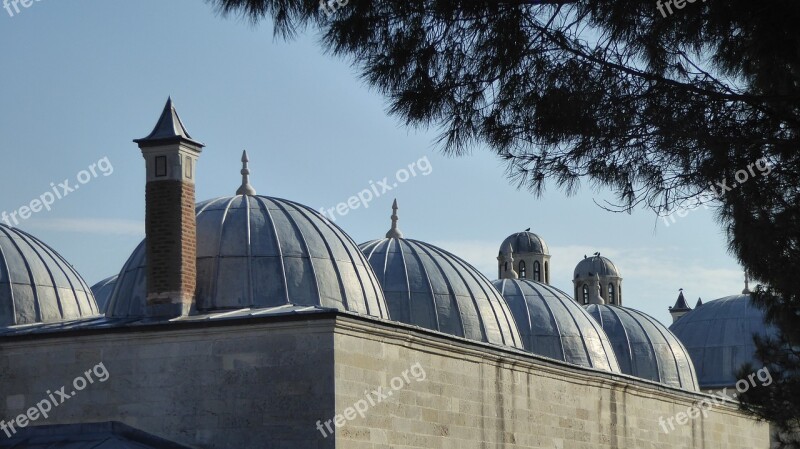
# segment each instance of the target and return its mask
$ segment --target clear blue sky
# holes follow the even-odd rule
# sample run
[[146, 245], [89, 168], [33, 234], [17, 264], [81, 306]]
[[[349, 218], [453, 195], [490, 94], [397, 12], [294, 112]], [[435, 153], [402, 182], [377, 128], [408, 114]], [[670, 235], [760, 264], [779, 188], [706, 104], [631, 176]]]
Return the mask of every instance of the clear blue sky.
[[608, 192], [591, 190], [587, 185], [573, 198], [551, 188], [541, 200], [515, 188], [505, 177], [503, 163], [481, 147], [462, 158], [446, 158], [437, 151], [435, 130], [407, 130], [399, 120], [386, 114], [386, 101], [357, 78], [357, 72], [345, 61], [322, 54], [313, 30], [290, 42], [274, 40], [270, 23], [255, 27], [238, 19], [221, 17], [205, 2], [185, 0], [95, 1], [71, 2], [42, 0], [12, 17], [0, 8], [0, 38], [5, 75], [0, 90], [1, 213], [17, 210], [68, 178], [73, 186], [80, 171], [107, 156], [114, 173], [92, 180], [18, 225], [55, 248], [77, 268], [91, 284], [118, 271], [144, 233], [144, 162], [132, 139], [149, 134], [169, 94], [191, 134], [206, 145], [198, 167], [197, 200], [232, 195], [239, 185], [240, 153], [245, 148], [250, 153], [253, 184], [260, 194], [291, 199], [315, 208], [332, 207], [376, 183], [425, 156], [432, 169], [427, 176], [419, 175], [335, 221], [359, 243], [382, 236], [390, 226], [391, 200], [396, 196], [400, 204], [400, 227], [407, 237], [434, 243], [468, 260], [492, 279], [496, 276], [495, 260], [500, 242], [509, 234], [529, 227], [548, 242], [552, 255], [552, 284], [571, 293], [572, 270], [583, 255], [599, 251], [613, 260], [622, 271], [626, 306], [640, 309], [669, 324], [667, 309], [682, 286], [693, 305], [699, 295], [706, 300], [741, 292], [744, 283], [737, 262], [727, 254], [723, 233], [710, 212], [699, 208], [667, 228], [651, 211], [641, 210], [629, 215], [604, 212], [592, 200], [613, 199]]

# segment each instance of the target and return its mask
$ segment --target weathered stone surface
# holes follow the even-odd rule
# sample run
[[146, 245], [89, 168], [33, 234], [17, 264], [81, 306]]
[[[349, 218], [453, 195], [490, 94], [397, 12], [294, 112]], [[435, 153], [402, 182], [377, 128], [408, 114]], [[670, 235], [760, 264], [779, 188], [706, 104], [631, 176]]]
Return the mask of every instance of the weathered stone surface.
[[[748, 419], [730, 405], [720, 406], [666, 434], [659, 426], [659, 416], [668, 419], [706, 396], [617, 375], [561, 364], [516, 351], [427, 333], [406, 326], [332, 315], [297, 320], [243, 321], [234, 325], [155, 326], [145, 329], [0, 339], [0, 402], [0, 419], [8, 422], [64, 385], [71, 393], [73, 380], [102, 361], [109, 374], [107, 382], [95, 381], [33, 424], [39, 425], [116, 420], [188, 446], [213, 449], [269, 448], [315, 449], [346, 448], [655, 448], [768, 448], [768, 427]], [[329, 420], [336, 433], [325, 438], [316, 426]], [[424, 381], [417, 381], [411, 367], [418, 362], [425, 373]], [[378, 401], [373, 391], [379, 390], [386, 398]], [[334, 426], [338, 414], [343, 427]], [[356, 405], [366, 406], [362, 416]]]

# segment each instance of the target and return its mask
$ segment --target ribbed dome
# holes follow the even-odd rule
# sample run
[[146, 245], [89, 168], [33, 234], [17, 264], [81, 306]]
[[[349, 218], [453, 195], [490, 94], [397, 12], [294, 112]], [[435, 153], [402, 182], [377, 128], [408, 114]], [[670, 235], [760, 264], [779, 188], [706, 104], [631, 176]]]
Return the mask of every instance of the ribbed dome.
[[492, 281], [494, 285], [505, 298], [517, 324], [526, 350], [544, 356], [574, 364], [614, 372], [621, 372], [610, 341], [600, 326], [589, 314], [564, 292], [545, 284], [528, 280], [510, 279]]
[[91, 287], [91, 291], [93, 292], [96, 302], [101, 313], [105, 313], [109, 300], [118, 279], [118, 275], [114, 275], [103, 280], [97, 283]]
[[596, 253], [596, 254], [589, 257], [586, 257], [577, 264], [574, 271], [574, 278], [586, 278], [593, 277], [596, 275], [602, 276], [621, 277], [618, 269], [609, 259]]
[[611, 341], [621, 369], [623, 373], [658, 382], [671, 386], [693, 391], [699, 390], [696, 374], [692, 362], [686, 349], [677, 338], [668, 329], [655, 319], [637, 310], [609, 305], [592, 304], [584, 306], [591, 316], [599, 322]]
[[[238, 195], [205, 201], [196, 205], [197, 227], [197, 308], [202, 311], [280, 306], [286, 304], [323, 307], [388, 318], [386, 304], [379, 284], [367, 261], [347, 234], [317, 212], [303, 205], [287, 200], [262, 196]], [[135, 250], [121, 271], [107, 308], [107, 315], [114, 317], [143, 316], [146, 294], [145, 244], [144, 240]]]
[[38, 323], [50, 323], [100, 315], [90, 288], [73, 267], [59, 254], [39, 240], [23, 231], [0, 224], [0, 328], [5, 327]]
[[698, 374], [700, 387], [705, 389], [718, 388], [735, 385], [737, 378], [736, 373], [744, 364], [751, 362], [755, 367], [763, 364], [755, 358], [755, 347], [752, 336], [756, 334], [764, 336], [775, 336], [777, 331], [775, 327], [766, 323], [763, 311], [752, 304], [749, 294], [731, 296], [707, 302], [681, 317], [669, 327], [688, 350]]
[[514, 254], [528, 253], [532, 253], [549, 255], [549, 250], [544, 240], [536, 234], [528, 231], [524, 231], [513, 234], [505, 239], [500, 246], [499, 253], [504, 253], [510, 244]]
[[451, 253], [429, 244], [415, 240], [399, 238], [386, 238], [365, 243], [359, 246], [373, 267], [383, 288], [392, 320], [478, 341], [521, 348], [523, 344], [511, 313], [503, 298], [486, 277], [466, 262]]

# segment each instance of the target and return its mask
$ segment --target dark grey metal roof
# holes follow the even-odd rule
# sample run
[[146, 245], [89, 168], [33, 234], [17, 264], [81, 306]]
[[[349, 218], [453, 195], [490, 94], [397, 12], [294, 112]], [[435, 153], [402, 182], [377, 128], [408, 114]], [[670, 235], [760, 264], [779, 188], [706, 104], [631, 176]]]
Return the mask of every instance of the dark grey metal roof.
[[526, 350], [540, 355], [578, 365], [614, 372], [621, 372], [610, 341], [598, 323], [566, 293], [551, 286], [535, 281], [521, 279], [504, 279], [493, 281], [494, 286], [503, 294], [514, 317]]
[[586, 257], [577, 264], [574, 271], [574, 278], [581, 278], [594, 277], [595, 275], [604, 276], [621, 277], [618, 269], [609, 259], [597, 253], [589, 257]]
[[58, 425], [49, 425], [18, 428], [16, 433], [9, 438], [4, 434], [0, 434], [0, 448], [7, 449], [189, 449], [188, 447], [163, 439], [117, 422]]
[[151, 133], [147, 136], [143, 138], [133, 140], [141, 146], [152, 146], [166, 144], [178, 141], [187, 141], [199, 146], [205, 146], [200, 142], [192, 139], [182, 122], [174, 106], [170, 97], [167, 102], [157, 123]]
[[0, 328], [18, 325], [25, 325], [42, 322], [48, 323], [99, 315], [99, 311], [91, 290], [75, 269], [58, 253], [39, 240], [23, 231], [0, 224]]
[[584, 306], [589, 314], [599, 322], [611, 341], [621, 369], [623, 373], [692, 391], [699, 391], [697, 376], [688, 352], [675, 335], [655, 319], [637, 310], [609, 305], [593, 304]]
[[688, 305], [685, 299], [682, 289], [681, 290], [674, 306], [668, 309], [673, 312], [676, 311], [688, 311], [692, 310]]
[[538, 235], [528, 231], [524, 231], [513, 234], [505, 239], [500, 246], [499, 253], [504, 253], [510, 245], [515, 254], [526, 253], [533, 253], [549, 255], [549, 250], [544, 240]]
[[[196, 208], [197, 224], [197, 306], [200, 311], [234, 310], [248, 307], [259, 308], [286, 305], [317, 306], [385, 318], [389, 317], [384, 297], [377, 279], [365, 257], [346, 233], [316, 211], [292, 201], [262, 196], [238, 196], [219, 198], [199, 203]], [[135, 250], [120, 272], [106, 312], [109, 317], [134, 317], [143, 315], [146, 295], [146, 254], [144, 240]]]
[[510, 310], [503, 298], [487, 278], [471, 265], [454, 255], [433, 245], [415, 240], [398, 238], [391, 238], [372, 241], [359, 245], [374, 269], [383, 288], [391, 319], [397, 321], [473, 340], [514, 347], [523, 348], [523, 344]]
[[688, 350], [698, 374], [700, 387], [706, 389], [733, 386], [737, 380], [736, 373], [744, 364], [751, 363], [758, 368], [763, 364], [755, 358], [755, 346], [752, 338], [754, 334], [765, 336], [775, 336], [777, 331], [775, 327], [765, 322], [763, 311], [752, 304], [749, 295], [734, 295], [704, 303], [676, 321], [669, 328], [678, 338]]
[[93, 292], [97, 305], [101, 313], [105, 313], [109, 299], [117, 281], [118, 275], [114, 275], [103, 280], [97, 283], [91, 287], [91, 291]]

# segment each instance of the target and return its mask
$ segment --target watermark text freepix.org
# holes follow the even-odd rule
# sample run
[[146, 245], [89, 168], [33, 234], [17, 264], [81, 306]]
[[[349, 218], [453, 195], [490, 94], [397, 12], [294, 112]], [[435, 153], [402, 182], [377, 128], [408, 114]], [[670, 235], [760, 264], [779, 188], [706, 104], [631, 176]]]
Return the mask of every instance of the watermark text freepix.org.
[[709, 209], [708, 203], [716, 199], [720, 199], [728, 192], [732, 190], [737, 186], [745, 183], [757, 174], [755, 168], [761, 176], [767, 176], [772, 172], [773, 166], [764, 157], [750, 164], [744, 169], [740, 169], [734, 173], [735, 182], [728, 183], [727, 179], [708, 185], [708, 189], [701, 193], [692, 201], [688, 201], [665, 215], [660, 216], [667, 227], [676, 222], [675, 215], [681, 218], [686, 217], [690, 211], [694, 210], [700, 207]]
[[380, 387], [376, 390], [370, 391], [365, 391], [365, 399], [361, 399], [357, 401], [352, 406], [345, 408], [342, 414], [337, 414], [334, 418], [324, 421], [324, 428], [321, 420], [317, 420], [316, 427], [325, 439], [334, 432], [333, 425], [337, 428], [344, 426], [347, 422], [356, 419], [357, 415], [363, 419], [370, 407], [373, 407], [392, 396], [394, 391], [400, 390], [411, 383], [409, 373], [416, 382], [424, 382], [427, 378], [427, 374], [419, 362], [404, 370], [400, 376], [392, 378], [389, 384], [391, 389]]
[[[657, 0], [656, 5], [657, 8], [664, 18], [666, 18], [674, 13], [671, 6], [675, 6], [675, 8], [680, 10], [684, 8], [688, 3], [694, 3], [698, 0], [664, 0], [662, 4], [662, 0]], [[707, 0], [701, 0], [704, 2]]]
[[42, 0], [3, 0], [3, 7], [8, 13], [10, 17], [13, 17], [21, 12], [20, 6], [26, 8], [30, 8], [34, 2], [38, 2]]
[[339, 9], [349, 3], [349, 0], [320, 0], [319, 5], [319, 9], [323, 11], [330, 17]]
[[5, 433], [8, 438], [17, 433], [18, 429], [27, 427], [31, 423], [41, 418], [47, 419], [52, 409], [59, 406], [97, 380], [102, 383], [109, 379], [110, 374], [102, 362], [101, 362], [74, 379], [71, 385], [71, 391], [67, 393], [68, 386], [63, 386], [53, 392], [46, 390], [47, 398], [40, 401], [34, 407], [30, 407], [25, 413], [19, 415], [14, 419], [6, 423], [5, 420], [0, 420], [0, 429]]
[[390, 181], [389, 177], [385, 177], [381, 180], [376, 182], [369, 180], [369, 187], [352, 196], [345, 202], [340, 202], [336, 206], [328, 208], [318, 208], [320, 213], [332, 221], [336, 222], [336, 215], [343, 216], [347, 215], [351, 211], [361, 207], [368, 208], [371, 201], [396, 188], [401, 184], [418, 175], [427, 176], [434, 170], [426, 155], [405, 167], [397, 170], [394, 177], [395, 182]]
[[[703, 418], [707, 418], [709, 410], [714, 406], [718, 406], [724, 403], [727, 398], [728, 400], [727, 387], [720, 392], [716, 393], [712, 399], [704, 398], [695, 405], [690, 406], [685, 413], [682, 411], [666, 419], [663, 416], [659, 417], [659, 423], [664, 433], [668, 433], [676, 428], [673, 421], [679, 425], [683, 425], [689, 422], [689, 420], [698, 418], [702, 414]], [[747, 378], [738, 380], [735, 385], [737, 392], [744, 393], [752, 387], [757, 387], [756, 378], [761, 382], [760, 386], [765, 387], [771, 385], [773, 381], [771, 374], [766, 366], [755, 372], [748, 375]], [[737, 393], [731, 393], [730, 398], [737, 398]]]
[[27, 205], [22, 206], [17, 209], [10, 212], [4, 211], [0, 212], [0, 221], [9, 226], [18, 226], [21, 221], [26, 220], [32, 216], [32, 214], [40, 212], [44, 209], [50, 211], [53, 205], [57, 199], [61, 199], [78, 190], [80, 186], [88, 183], [93, 179], [98, 178], [101, 173], [105, 177], [112, 175], [114, 169], [107, 156], [94, 163], [90, 164], [86, 170], [81, 170], [76, 176], [77, 184], [73, 184], [69, 178], [60, 183], [50, 182], [51, 189], [41, 194], [38, 198], [34, 199]]

